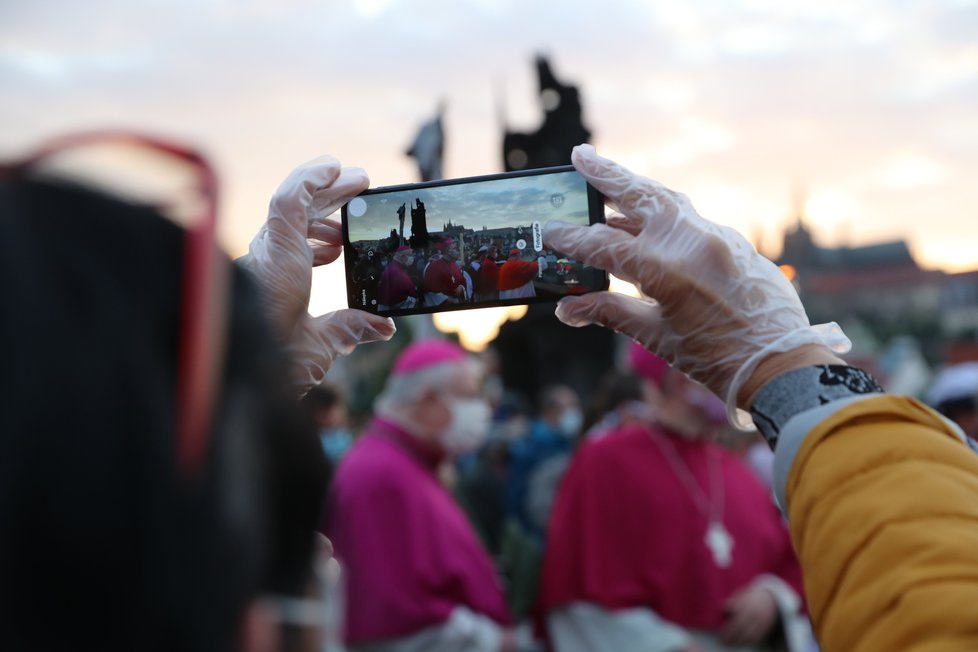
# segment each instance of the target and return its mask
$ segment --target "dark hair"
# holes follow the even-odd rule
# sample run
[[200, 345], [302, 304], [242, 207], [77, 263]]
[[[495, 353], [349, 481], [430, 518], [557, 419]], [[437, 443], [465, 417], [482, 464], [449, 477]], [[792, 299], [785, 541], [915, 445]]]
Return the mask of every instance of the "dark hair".
[[978, 411], [978, 398], [971, 396], [965, 396], [946, 400], [938, 404], [935, 409], [943, 415], [952, 420], [956, 420], [960, 418], [965, 417]]
[[573, 389], [566, 385], [555, 384], [546, 386], [540, 391], [539, 398], [539, 414], [544, 415], [561, 405], [562, 398], [568, 393], [573, 394], [576, 398], [576, 393]]
[[289, 393], [284, 355], [266, 323], [255, 287], [245, 274], [232, 266], [227, 347], [206, 463], [196, 479], [181, 473], [175, 464], [174, 413], [184, 231], [152, 211], [52, 180], [9, 179], [0, 181], [0, 275], [4, 287], [0, 339], [6, 346], [0, 386], [0, 635], [5, 649], [89, 648], [160, 650], [231, 650], [236, 646], [235, 634], [246, 602], [263, 592], [299, 592], [310, 577], [314, 532], [325, 487], [324, 460], [313, 430]]
[[644, 397], [641, 378], [631, 372], [611, 371], [603, 376], [584, 409], [584, 432], [600, 421], [604, 415], [625, 403], [633, 401], [643, 401]]
[[328, 382], [324, 382], [310, 389], [302, 399], [302, 403], [308, 408], [312, 410], [329, 410], [335, 406], [344, 404], [344, 396], [339, 387]]

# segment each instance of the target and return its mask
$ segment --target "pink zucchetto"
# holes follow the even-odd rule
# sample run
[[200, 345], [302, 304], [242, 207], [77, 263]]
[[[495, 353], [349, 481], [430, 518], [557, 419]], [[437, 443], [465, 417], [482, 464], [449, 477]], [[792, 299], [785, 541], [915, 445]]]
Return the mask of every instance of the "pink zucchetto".
[[415, 372], [431, 366], [448, 362], [458, 362], [467, 358], [467, 354], [464, 349], [453, 343], [443, 340], [428, 339], [415, 342], [406, 347], [397, 358], [392, 369], [392, 375], [397, 375]]
[[636, 342], [631, 342], [629, 350], [629, 363], [633, 371], [638, 375], [654, 383], [657, 387], [661, 387], [662, 383], [671, 366], [662, 358], [653, 354]]

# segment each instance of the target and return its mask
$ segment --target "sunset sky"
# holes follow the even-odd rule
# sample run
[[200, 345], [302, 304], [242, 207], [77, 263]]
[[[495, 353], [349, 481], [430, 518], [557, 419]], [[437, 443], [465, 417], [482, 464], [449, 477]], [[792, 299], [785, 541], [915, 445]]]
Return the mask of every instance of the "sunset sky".
[[[196, 145], [212, 157], [222, 177], [222, 241], [240, 255], [264, 218], [269, 197], [293, 166], [324, 152], [367, 169], [375, 186], [414, 181], [417, 173], [403, 152], [442, 98], [447, 101], [447, 176], [495, 173], [500, 169], [500, 107], [512, 129], [534, 129], [540, 122], [532, 60], [537, 51], [550, 54], [557, 76], [580, 86], [586, 121], [599, 152], [687, 194], [704, 216], [740, 230], [771, 256], [779, 253], [781, 232], [802, 206], [818, 243], [858, 245], [903, 236], [922, 265], [956, 271], [978, 267], [978, 0], [823, 0], [803, 3], [778, 0], [606, 0], [584, 3], [513, 0], [290, 0], [0, 1], [0, 157], [14, 156], [46, 136], [88, 127], [130, 127], [173, 136]], [[320, 275], [327, 308], [342, 306], [342, 266]]]

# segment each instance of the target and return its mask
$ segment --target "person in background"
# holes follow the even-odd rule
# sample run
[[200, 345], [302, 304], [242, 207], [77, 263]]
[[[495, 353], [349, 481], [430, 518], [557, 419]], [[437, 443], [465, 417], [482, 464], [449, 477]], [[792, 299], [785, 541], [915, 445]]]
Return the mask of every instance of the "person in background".
[[775, 265], [758, 254], [740, 234], [699, 217], [688, 198], [597, 155], [592, 146], [581, 145], [572, 154], [572, 163], [619, 211], [602, 224], [586, 227], [551, 221], [543, 227], [545, 244], [636, 285], [647, 299], [602, 292], [561, 300], [556, 317], [572, 326], [600, 324], [627, 335], [724, 399], [731, 422], [742, 424], [737, 409], [745, 410], [775, 452], [774, 490], [785, 511], [804, 574], [807, 603], [821, 648], [826, 651], [883, 650], [978, 650], [978, 621], [973, 614], [978, 592], [978, 457], [970, 453], [960, 428], [926, 406], [908, 397], [886, 396], [873, 377], [838, 358], [850, 344], [835, 324], [812, 326], [793, 287]]
[[546, 267], [546, 261], [542, 257], [534, 261], [523, 259], [519, 249], [513, 247], [506, 262], [499, 268], [498, 281], [499, 299], [531, 298], [536, 296], [534, 280]]
[[347, 594], [346, 643], [351, 650], [394, 652], [409, 650], [495, 652], [515, 650], [515, 639], [501, 586], [491, 560], [456, 501], [439, 480], [439, 467], [461, 454], [475, 450], [483, 443], [490, 426], [490, 408], [481, 394], [481, 370], [479, 364], [455, 344], [436, 340], [423, 340], [409, 345], [398, 357], [385, 387], [376, 402], [376, 416], [339, 466], [330, 493], [326, 532], [345, 571]]
[[477, 278], [479, 264], [477, 256], [471, 256], [468, 262], [462, 269], [465, 287], [464, 300], [469, 301], [473, 300], [475, 289], [475, 278]]
[[969, 439], [969, 446], [978, 452], [978, 362], [964, 362], [944, 368], [936, 375], [927, 394], [928, 403], [939, 412], [958, 425]]
[[312, 388], [303, 398], [303, 402], [310, 410], [314, 421], [318, 429], [320, 439], [323, 449], [327, 456], [334, 464], [340, 460], [353, 443], [354, 439], [347, 422], [348, 416], [345, 395], [340, 387], [325, 380], [319, 385]]
[[650, 387], [650, 421], [620, 424], [580, 446], [561, 484], [547, 534], [540, 602], [547, 615], [550, 636], [557, 652], [598, 651], [759, 650], [780, 644], [795, 652], [807, 651], [810, 634], [803, 613], [801, 574], [787, 530], [774, 504], [761, 500], [767, 493], [746, 466], [710, 439], [718, 424], [727, 421], [721, 402], [707, 390], [635, 344], [630, 353], [633, 367]]
[[401, 245], [392, 256], [392, 261], [384, 270], [380, 278], [378, 286], [378, 310], [384, 310], [409, 309], [414, 307], [417, 301], [417, 288], [409, 275], [414, 259], [413, 251], [407, 245]]
[[499, 268], [495, 260], [496, 252], [495, 246], [489, 245], [481, 245], [478, 251], [478, 264], [477, 273], [474, 277], [475, 289], [474, 297], [476, 301], [494, 301], [498, 299], [498, 280]]
[[451, 238], [445, 238], [430, 245], [435, 251], [424, 270], [423, 279], [424, 306], [437, 306], [445, 304], [456, 304], [465, 298], [465, 284], [463, 275], [456, 262], [459, 255], [457, 246]]
[[646, 423], [651, 421], [651, 402], [647, 395], [641, 378], [629, 371], [611, 370], [600, 379], [585, 408], [584, 437], [589, 439], [601, 437], [621, 425], [628, 423]]
[[528, 534], [540, 543], [545, 532], [549, 511], [559, 474], [545, 488], [535, 477], [548, 462], [556, 459], [563, 469], [582, 426], [582, 413], [577, 393], [570, 387], [563, 385], [551, 385], [540, 391], [538, 418], [534, 419], [527, 434], [511, 443], [509, 471], [507, 486], [507, 511]]

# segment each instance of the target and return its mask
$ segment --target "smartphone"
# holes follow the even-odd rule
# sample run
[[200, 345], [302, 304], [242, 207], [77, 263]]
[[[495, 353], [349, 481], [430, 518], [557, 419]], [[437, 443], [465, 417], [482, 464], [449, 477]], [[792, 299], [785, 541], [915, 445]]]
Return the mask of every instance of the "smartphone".
[[543, 245], [542, 228], [550, 219], [586, 225], [604, 221], [603, 197], [571, 165], [491, 175], [367, 189], [341, 208], [349, 306], [387, 316], [394, 316], [555, 301], [564, 296], [608, 289], [608, 274]]

